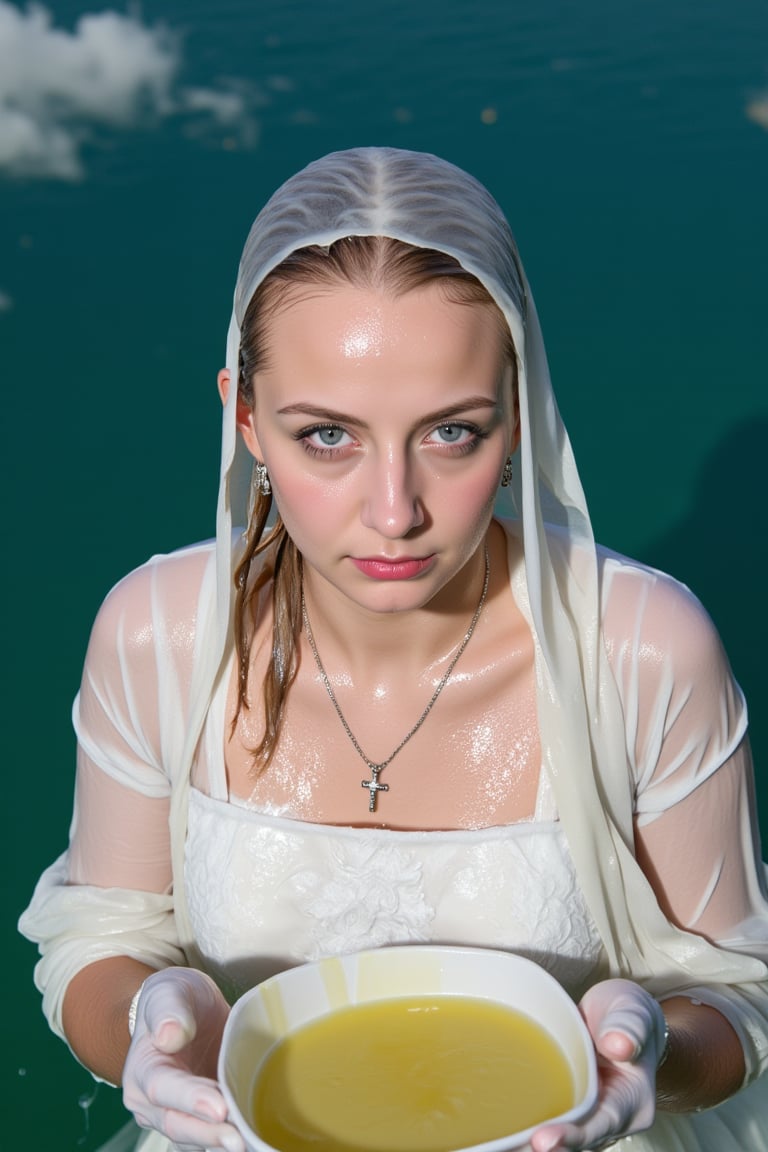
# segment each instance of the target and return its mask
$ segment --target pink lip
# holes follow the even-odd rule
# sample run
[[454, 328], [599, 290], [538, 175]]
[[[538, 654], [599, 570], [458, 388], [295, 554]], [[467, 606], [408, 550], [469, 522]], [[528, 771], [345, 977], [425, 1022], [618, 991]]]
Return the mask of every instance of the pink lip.
[[431, 555], [424, 558], [403, 558], [390, 560], [376, 557], [360, 558], [351, 557], [352, 562], [359, 571], [370, 578], [378, 580], [406, 580], [414, 578], [425, 571], [432, 565], [434, 557]]

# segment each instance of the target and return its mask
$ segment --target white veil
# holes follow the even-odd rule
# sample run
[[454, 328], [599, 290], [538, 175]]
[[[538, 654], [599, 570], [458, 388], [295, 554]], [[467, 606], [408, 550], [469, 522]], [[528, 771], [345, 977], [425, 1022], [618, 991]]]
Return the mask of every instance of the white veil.
[[[250, 461], [236, 435], [235, 414], [240, 325], [252, 293], [265, 276], [292, 251], [311, 244], [327, 245], [348, 235], [381, 235], [448, 253], [482, 282], [507, 318], [519, 360], [521, 444], [514, 463], [513, 494], [522, 520], [526, 578], [535, 638], [539, 722], [544, 765], [550, 774], [562, 823], [585, 896], [606, 947], [611, 973], [635, 976], [657, 993], [704, 982], [736, 982], [765, 979], [766, 967], [758, 960], [714, 947], [698, 937], [676, 930], [663, 915], [633, 855], [632, 800], [622, 710], [599, 632], [598, 565], [587, 506], [569, 441], [554, 398], [537, 314], [506, 219], [490, 193], [469, 174], [432, 155], [374, 146], [330, 154], [309, 165], [279, 188], [253, 223], [241, 260], [225, 359], [233, 382], [223, 416], [221, 470], [217, 517], [217, 608], [198, 637], [190, 726], [181, 764], [176, 766], [174, 803], [178, 814], [185, 809], [189, 770], [210, 698], [231, 642], [233, 526], [244, 524]], [[174, 847], [175, 876], [183, 876], [183, 819], [171, 821], [179, 829]], [[181, 943], [192, 940], [178, 883], [175, 893]]]

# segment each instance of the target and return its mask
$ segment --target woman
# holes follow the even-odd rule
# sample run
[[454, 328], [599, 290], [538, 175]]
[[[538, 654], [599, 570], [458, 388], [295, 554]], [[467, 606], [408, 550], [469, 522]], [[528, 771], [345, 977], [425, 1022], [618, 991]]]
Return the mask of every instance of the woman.
[[[186, 1148], [243, 1149], [213, 1079], [228, 999], [283, 966], [360, 947], [426, 940], [510, 948], [538, 959], [578, 998], [601, 1060], [600, 1104], [584, 1125], [542, 1127], [532, 1139], [535, 1152], [618, 1143], [636, 1149], [768, 1150], [768, 909], [752, 797], [745, 706], [710, 621], [690, 593], [670, 579], [596, 547], [569, 443], [554, 401], [535, 307], [505, 218], [488, 192], [466, 173], [433, 156], [372, 147], [328, 155], [287, 181], [256, 218], [242, 256], [220, 390], [225, 410], [216, 541], [151, 561], [113, 589], [96, 621], [74, 717], [80, 750], [71, 849], [43, 875], [20, 929], [42, 945], [37, 977], [51, 1025], [96, 1076], [118, 1083], [139, 1124], [155, 1130], [142, 1148], [166, 1148], [162, 1133]], [[509, 487], [519, 515], [507, 524], [493, 517], [498, 486]], [[242, 508], [244, 465], [253, 466], [249, 507]]]

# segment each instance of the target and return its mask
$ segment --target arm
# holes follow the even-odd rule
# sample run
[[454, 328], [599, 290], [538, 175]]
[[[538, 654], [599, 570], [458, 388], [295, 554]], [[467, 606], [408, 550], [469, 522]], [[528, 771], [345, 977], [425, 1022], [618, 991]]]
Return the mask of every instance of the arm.
[[63, 1007], [63, 1029], [70, 1046], [77, 1058], [99, 1078], [115, 1085], [122, 1084], [123, 1070], [131, 1039], [128, 1026], [129, 1011], [132, 1000], [144, 980], [156, 970], [130, 957], [113, 957], [92, 963], [78, 972], [68, 984]]
[[[635, 854], [666, 916], [673, 925], [701, 936], [714, 945], [768, 959], [768, 908], [755, 801], [752, 763], [746, 728], [746, 708], [711, 619], [688, 591], [665, 577], [656, 580], [642, 616], [642, 645], [635, 662], [638, 709], [633, 745], [637, 784]], [[663, 1006], [670, 1033], [669, 1056], [659, 1074], [659, 1106], [674, 1112], [713, 1107], [760, 1074], [766, 1063], [765, 1043], [768, 1039], [768, 983], [740, 987], [716, 984], [681, 990], [682, 995], [665, 999]]]
[[656, 1084], [657, 1104], [662, 1109], [678, 1112], [694, 1111], [713, 1106], [729, 1098], [741, 1088], [745, 1077], [745, 1060], [740, 1040], [731, 1024], [717, 1009], [685, 997], [671, 997], [662, 1005], [669, 1032], [668, 1056], [657, 1072]]
[[[124, 1100], [141, 1126], [158, 1129], [183, 1147], [243, 1149], [241, 1137], [225, 1122], [226, 1106], [215, 1081], [216, 1059], [228, 1007], [216, 985], [205, 974], [186, 967], [175, 926], [169, 828], [170, 785], [164, 766], [184, 716], [183, 708], [191, 661], [200, 560], [189, 553], [166, 578], [161, 564], [135, 572], [108, 597], [94, 626], [74, 718], [78, 739], [78, 772], [69, 851], [45, 872], [20, 923], [21, 932], [40, 944], [41, 958], [35, 972], [51, 1027], [68, 1041], [75, 1055], [99, 1078], [123, 1084]], [[142, 989], [131, 1039], [129, 1009], [138, 989]]]
[[[146, 566], [121, 581], [102, 604], [92, 630], [80, 688], [72, 714], [77, 738], [77, 771], [69, 850], [45, 871], [19, 924], [21, 932], [39, 944], [41, 958], [36, 968], [36, 981], [43, 994], [43, 1007], [53, 1031], [67, 1040], [71, 1031], [76, 1055], [84, 1051], [78, 1032], [83, 1016], [68, 1004], [64, 1026], [64, 1002], [69, 986], [82, 970], [120, 956], [150, 970], [186, 962], [176, 932], [173, 906], [168, 821], [171, 786], [163, 765], [159, 681], [154, 606], [157, 598], [154, 566]], [[87, 1063], [98, 1077], [103, 1075], [102, 1055], [97, 1051]], [[108, 1046], [116, 1030], [104, 1020], [104, 1042]], [[114, 1061], [105, 1050], [103, 1057], [114, 1072]]]
[[[692, 596], [673, 581], [629, 569], [611, 573], [606, 621], [609, 654], [624, 705], [629, 749], [637, 784], [635, 837], [637, 858], [667, 918], [679, 928], [701, 935], [715, 945], [768, 960], [768, 912], [755, 809], [744, 703], [710, 620]], [[580, 1004], [600, 1057], [600, 1106], [583, 1125], [543, 1127], [531, 1141], [536, 1152], [562, 1148], [591, 1148], [652, 1126], [656, 1107], [670, 1112], [691, 1112], [716, 1107], [761, 1073], [768, 1059], [768, 982], [685, 988], [658, 1003], [643, 987], [625, 980], [608, 980], [591, 988]], [[669, 1032], [669, 1046], [663, 1056], [663, 1024]]]
[[[742, 926], [763, 922], [763, 931], [768, 935], [768, 923], [760, 884], [759, 849], [751, 791], [751, 765], [746, 737], [728, 761], [686, 797], [661, 815], [636, 829], [637, 858], [657, 894], [661, 907], [671, 922], [723, 946], [750, 949]], [[711, 1107], [732, 1095], [759, 1072], [761, 1062], [750, 1041], [747, 1021], [768, 1027], [768, 1004], [764, 1004], [761, 1021], [758, 1004], [739, 1004], [739, 990], [718, 986], [692, 989], [688, 995], [664, 999], [663, 1008], [670, 1033], [669, 1056], [658, 1076], [658, 1106], [674, 1112]], [[754, 940], [755, 951], [760, 951], [760, 940]]]
[[[613, 577], [605, 630], [612, 637], [611, 656], [628, 718], [628, 740], [637, 784], [635, 834], [636, 856], [667, 918], [677, 927], [699, 935], [715, 945], [768, 959], [768, 910], [754, 796], [753, 770], [746, 728], [746, 707], [711, 619], [688, 590], [669, 578], [621, 570]], [[723, 985], [685, 989], [662, 1003], [670, 1032], [668, 1057], [659, 1073], [659, 1105], [673, 1112], [716, 1106], [761, 1072], [765, 1059], [757, 1034], [768, 1040], [768, 984], [740, 988]]]
[[[149, 798], [120, 784], [98, 768], [80, 751], [76, 793], [76, 813], [68, 858], [68, 886], [83, 886], [82, 891], [97, 890], [154, 893], [161, 897], [172, 888], [168, 826], [168, 798]], [[143, 981], [160, 965], [140, 955], [115, 954], [94, 961], [77, 971], [67, 984], [62, 1005], [63, 1033], [76, 1057], [98, 1077], [119, 1085], [129, 1044], [128, 1015], [131, 1000]], [[181, 954], [175, 962], [184, 963]]]

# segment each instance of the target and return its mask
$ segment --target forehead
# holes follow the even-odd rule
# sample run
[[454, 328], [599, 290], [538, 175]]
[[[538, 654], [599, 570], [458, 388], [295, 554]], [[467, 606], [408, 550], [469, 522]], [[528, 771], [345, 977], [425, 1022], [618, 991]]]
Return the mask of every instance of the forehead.
[[475, 359], [498, 362], [504, 351], [504, 322], [499, 312], [491, 305], [459, 302], [449, 299], [441, 283], [437, 282], [398, 294], [376, 288], [347, 285], [298, 285], [281, 302], [268, 321], [267, 334], [271, 365], [309, 355], [338, 358], [351, 362], [395, 357], [417, 361], [429, 358], [445, 361]]

